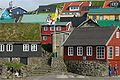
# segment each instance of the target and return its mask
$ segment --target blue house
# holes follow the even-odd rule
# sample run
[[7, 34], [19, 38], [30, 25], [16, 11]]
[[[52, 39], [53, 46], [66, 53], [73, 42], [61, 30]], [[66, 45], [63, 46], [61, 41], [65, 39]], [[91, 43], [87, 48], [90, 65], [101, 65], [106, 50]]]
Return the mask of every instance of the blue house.
[[6, 9], [9, 10], [7, 11], [13, 15], [22, 15], [28, 12], [24, 9], [20, 7], [10, 7]]
[[1, 11], [0, 15], [0, 19], [12, 19], [12, 18], [10, 14], [7, 9], [5, 9]]

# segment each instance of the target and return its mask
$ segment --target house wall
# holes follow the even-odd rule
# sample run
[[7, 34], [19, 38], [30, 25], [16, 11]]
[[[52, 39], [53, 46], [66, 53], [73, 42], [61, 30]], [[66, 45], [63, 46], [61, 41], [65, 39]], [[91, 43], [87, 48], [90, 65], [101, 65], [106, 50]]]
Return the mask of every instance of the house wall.
[[[37, 51], [33, 52], [32, 51], [24, 52], [23, 51], [23, 44], [13, 44], [13, 51], [11, 52], [7, 52], [5, 47], [5, 51], [4, 52], [0, 52], [0, 56], [1, 58], [5, 58], [14, 57], [12, 58], [17, 57], [15, 58], [20, 57], [40, 57], [41, 55], [41, 45], [40, 44], [36, 44], [39, 45], [37, 47]], [[31, 50], [31, 45], [29, 45], [29, 50]], [[26, 44], [27, 44], [27, 43], [26, 42]], [[31, 44], [32, 44], [32, 43], [31, 42]], [[5, 45], [6, 47], [6, 44]]]
[[[42, 44], [52, 44], [52, 34], [54, 34], [54, 32], [66, 32], [69, 26], [70, 25], [67, 25], [61, 26], [61, 31], [57, 31], [57, 27], [61, 25], [59, 25], [55, 26], [55, 31], [50, 31], [50, 25], [47, 25], [48, 29], [47, 31], [44, 31], [44, 24], [42, 27]], [[43, 40], [43, 36], [47, 36], [47, 40]], [[71, 23], [70, 26], [72, 27]], [[45, 24], [45, 26], [46, 26], [46, 25]]]
[[[115, 14], [103, 14], [105, 15], [102, 14], [104, 18], [104, 20], [115, 20]], [[93, 19], [93, 16], [96, 15], [96, 20], [100, 20], [100, 14], [95, 14], [91, 15], [91, 14], [87, 16], [91, 19]], [[119, 21], [120, 19], [120, 14], [119, 16]]]
[[[52, 44], [52, 35], [42, 35], [42, 44]], [[47, 40], [43, 40], [43, 36], [47, 36]]]
[[[116, 34], [115, 33], [112, 39], [111, 39], [107, 46], [113, 46], [113, 52], [114, 50], [113, 55], [113, 59], [108, 59], [108, 61], [111, 65], [112, 67], [116, 66], [114, 65], [117, 64], [119, 68], [119, 72], [118, 70], [119, 76], [120, 74], [120, 54], [119, 55], [119, 56], [116, 56], [115, 53], [115, 46], [116, 46], [120, 47], [120, 38], [116, 38]], [[115, 31], [118, 32], [120, 32], [120, 30]], [[119, 49], [119, 53], [120, 53], [120, 50]], [[107, 55], [108, 55], [108, 54], [107, 53]]]
[[27, 12], [25, 11], [24, 10], [20, 8], [17, 8], [12, 11], [13, 14], [17, 14], [19, 11], [19, 14], [23, 14]]
[[83, 51], [83, 56], [80, 56], [77, 56], [77, 46], [74, 46], [74, 56], [68, 56], [68, 46], [64, 46], [64, 60], [83, 60], [83, 58], [84, 55], [85, 58], [86, 56], [86, 60], [97, 60], [106, 61], [106, 55], [107, 57], [106, 52], [106, 46], [105, 49], [105, 59], [96, 59], [96, 46], [93, 46], [93, 48], [92, 53], [93, 51], [92, 56], [87, 56], [86, 53], [86, 46], [83, 46]]

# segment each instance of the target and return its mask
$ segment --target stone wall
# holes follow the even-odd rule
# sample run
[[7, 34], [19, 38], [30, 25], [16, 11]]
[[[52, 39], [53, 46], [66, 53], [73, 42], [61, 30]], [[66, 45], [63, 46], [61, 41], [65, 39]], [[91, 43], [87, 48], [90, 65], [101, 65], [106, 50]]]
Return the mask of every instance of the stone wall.
[[82, 61], [72, 60], [74, 61], [70, 60], [72, 61], [65, 61], [66, 67], [67, 65], [67, 70], [70, 72], [82, 75], [91, 76], [107, 76], [108, 74], [108, 67], [106, 62], [104, 61]]

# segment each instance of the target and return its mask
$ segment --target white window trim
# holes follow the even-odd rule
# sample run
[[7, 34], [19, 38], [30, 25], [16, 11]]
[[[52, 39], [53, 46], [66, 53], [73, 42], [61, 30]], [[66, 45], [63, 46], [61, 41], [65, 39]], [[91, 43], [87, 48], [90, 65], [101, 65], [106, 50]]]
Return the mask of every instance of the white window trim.
[[[62, 30], [62, 27], [61, 26], [57, 26], [57, 31], [60, 31]], [[60, 30], [59, 29], [60, 27]]]
[[[74, 48], [72, 47], [68, 47], [68, 56], [73, 56], [74, 52]], [[73, 50], [73, 54], [70, 54], [69, 49], [72, 48]]]
[[[47, 40], [47, 36], [43, 36], [43, 40], [46, 41]], [[45, 39], [45, 37], [46, 37], [46, 38]]]
[[[113, 59], [114, 51], [114, 47], [112, 46], [108, 46], [107, 49], [107, 58], [109, 59]], [[108, 51], [109, 47], [112, 47], [113, 53], [112, 54], [112, 58], [108, 58]]]
[[[103, 46], [97, 46], [96, 49], [96, 59], [105, 59], [105, 47]], [[97, 48], [100, 47], [104, 47], [104, 58], [97, 58]]]
[[[55, 31], [55, 26], [50, 26], [50, 30], [51, 31]], [[54, 30], [51, 29], [52, 28], [54, 28]]]
[[0, 44], [0, 49], [1, 47], [0, 52], [4, 52], [5, 46], [4, 44]]
[[29, 48], [28, 49], [28, 50], [26, 50], [24, 49], [26, 45], [29, 47], [29, 45], [30, 44], [23, 44], [23, 52], [25, 52], [29, 51]]
[[116, 38], [120, 38], [120, 33], [118, 32], [116, 32]]
[[[115, 56], [118, 56], [119, 56], [120, 52], [120, 47], [119, 46], [115, 46]], [[118, 54], [116, 55], [116, 49], [118, 49]]]
[[[93, 54], [93, 50], [92, 46], [87, 46], [86, 49], [86, 55], [88, 56], [92, 56]], [[88, 48], [92, 48], [91, 53], [92, 51], [91, 55], [88, 55]]]
[[[77, 56], [83, 56], [83, 48], [84, 47], [81, 46], [77, 47]], [[82, 48], [82, 55], [78, 54], [79, 53], [78, 50], [80, 48]]]
[[[32, 52], [37, 51], [37, 44], [31, 44], [31, 51], [32, 51], [34, 51]], [[35, 48], [34, 47], [36, 47], [36, 51]], [[33, 49], [34, 49], [35, 50], [33, 50]]]
[[46, 26], [44, 26], [44, 31], [48, 31], [48, 27]]
[[[6, 51], [8, 52], [12, 52], [13, 50], [13, 45], [11, 44], [7, 44], [6, 47]], [[10, 46], [12, 46], [11, 49], [10, 51]]]

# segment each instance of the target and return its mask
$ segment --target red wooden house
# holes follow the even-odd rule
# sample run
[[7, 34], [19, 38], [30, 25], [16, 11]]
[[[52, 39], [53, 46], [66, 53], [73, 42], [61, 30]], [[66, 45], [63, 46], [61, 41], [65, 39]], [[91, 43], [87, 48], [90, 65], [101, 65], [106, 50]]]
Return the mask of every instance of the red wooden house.
[[62, 33], [63, 32], [70, 31], [71, 27], [72, 27], [72, 23], [70, 22], [57, 22], [54, 24], [46, 24], [48, 23], [42, 24], [42, 44], [52, 44], [52, 35], [57, 32], [61, 32]]
[[103, 61], [104, 61], [112, 65], [113, 68], [116, 63], [118, 65], [119, 69], [118, 73], [120, 74], [120, 29], [117, 27], [87, 27], [79, 28], [79, 27], [75, 29], [74, 30], [65, 42], [63, 46], [64, 46], [64, 60], [81, 60], [79, 61], [86, 60]]
[[104, 3], [103, 8], [110, 8], [115, 7], [119, 8], [120, 6], [120, 1], [118, 0], [112, 0], [114, 1], [110, 0], [106, 0]]
[[85, 14], [81, 13], [82, 8], [85, 6], [91, 6], [91, 3], [89, 2], [83, 2], [77, 1], [79, 2], [67, 2], [65, 3], [63, 8], [61, 17], [73, 17], [74, 16], [79, 17]]

